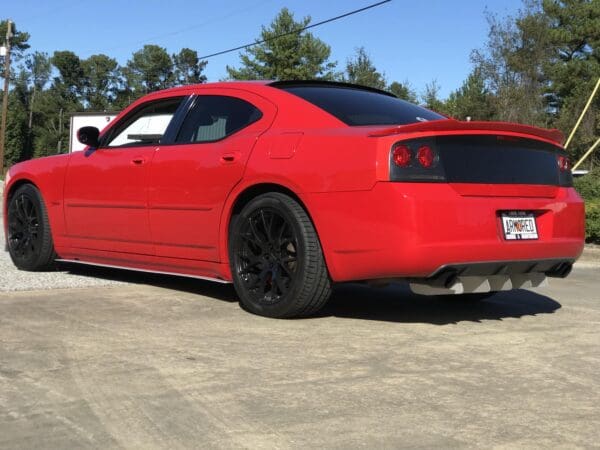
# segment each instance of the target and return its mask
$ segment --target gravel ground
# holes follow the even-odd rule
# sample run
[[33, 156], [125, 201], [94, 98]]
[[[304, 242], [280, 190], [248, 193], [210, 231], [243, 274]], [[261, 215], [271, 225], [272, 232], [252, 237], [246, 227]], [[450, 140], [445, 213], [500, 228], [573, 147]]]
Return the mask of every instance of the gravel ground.
[[[107, 271], [87, 267], [69, 266], [65, 266], [54, 272], [32, 272], [20, 271], [13, 265], [8, 252], [4, 251], [4, 227], [0, 225], [0, 242], [2, 247], [0, 249], [0, 292], [75, 288], [101, 286], [126, 284], [118, 279], [127, 277], [123, 270], [121, 274], [114, 276]], [[2, 214], [3, 208], [0, 208], [0, 219], [2, 219]], [[1, 198], [3, 189], [0, 185], [0, 196]], [[108, 279], [102, 276], [109, 275]]]

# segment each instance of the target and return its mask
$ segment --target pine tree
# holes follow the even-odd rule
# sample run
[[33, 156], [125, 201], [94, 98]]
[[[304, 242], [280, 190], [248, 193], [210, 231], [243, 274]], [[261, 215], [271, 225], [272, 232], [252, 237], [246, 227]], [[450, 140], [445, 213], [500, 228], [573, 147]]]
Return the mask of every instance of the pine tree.
[[331, 50], [329, 46], [308, 32], [300, 30], [309, 24], [311, 20], [310, 16], [303, 18], [300, 22], [296, 22], [293, 15], [287, 8], [283, 8], [267, 29], [263, 25], [258, 44], [247, 49], [240, 55], [241, 61], [241, 67], [237, 69], [227, 66], [227, 71], [230, 78], [239, 80], [262, 79], [272, 80], [311, 79], [319, 78], [328, 79], [334, 79], [336, 75], [333, 71], [336, 64], [329, 61]]

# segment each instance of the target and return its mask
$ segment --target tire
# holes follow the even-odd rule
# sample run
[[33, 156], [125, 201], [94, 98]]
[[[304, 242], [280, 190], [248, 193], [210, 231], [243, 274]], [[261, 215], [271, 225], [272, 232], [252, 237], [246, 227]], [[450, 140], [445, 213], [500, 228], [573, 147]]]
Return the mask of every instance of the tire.
[[46, 207], [39, 191], [32, 184], [24, 184], [18, 188], [10, 198], [7, 209], [8, 235], [8, 251], [13, 262], [18, 269], [29, 271], [40, 271], [49, 270], [55, 267], [54, 261], [56, 257]]
[[319, 240], [311, 220], [298, 202], [286, 195], [278, 193], [268, 193], [257, 197], [248, 203], [232, 221], [229, 237], [229, 256], [234, 285], [242, 307], [251, 313], [274, 318], [284, 318], [303, 317], [313, 315], [325, 305], [331, 293], [331, 284]]

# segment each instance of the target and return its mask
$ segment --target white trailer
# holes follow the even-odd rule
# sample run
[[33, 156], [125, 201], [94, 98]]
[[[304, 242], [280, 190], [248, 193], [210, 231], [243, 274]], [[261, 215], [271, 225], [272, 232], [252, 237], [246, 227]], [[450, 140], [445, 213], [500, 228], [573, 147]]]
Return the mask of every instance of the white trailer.
[[82, 112], [78, 113], [72, 113], [70, 120], [70, 129], [69, 150], [70, 152], [83, 150], [86, 147], [77, 140], [77, 132], [81, 127], [88, 126], [93, 126], [97, 128], [101, 131], [116, 117], [118, 113], [109, 112]]

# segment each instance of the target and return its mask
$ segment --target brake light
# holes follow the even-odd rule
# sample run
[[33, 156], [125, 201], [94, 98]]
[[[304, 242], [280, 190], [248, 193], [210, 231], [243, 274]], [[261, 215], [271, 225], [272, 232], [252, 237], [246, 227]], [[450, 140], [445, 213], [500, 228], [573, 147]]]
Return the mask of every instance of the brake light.
[[571, 165], [570, 161], [568, 157], [563, 155], [558, 155], [557, 160], [558, 166], [560, 170], [561, 171], [566, 172], [570, 170], [571, 169]]
[[435, 158], [435, 154], [430, 146], [425, 145], [418, 148], [417, 154], [417, 159], [423, 168], [431, 168], [434, 163]]
[[396, 165], [400, 167], [408, 167], [411, 163], [412, 157], [412, 153], [409, 147], [405, 145], [400, 144], [395, 146], [393, 150], [393, 160]]

